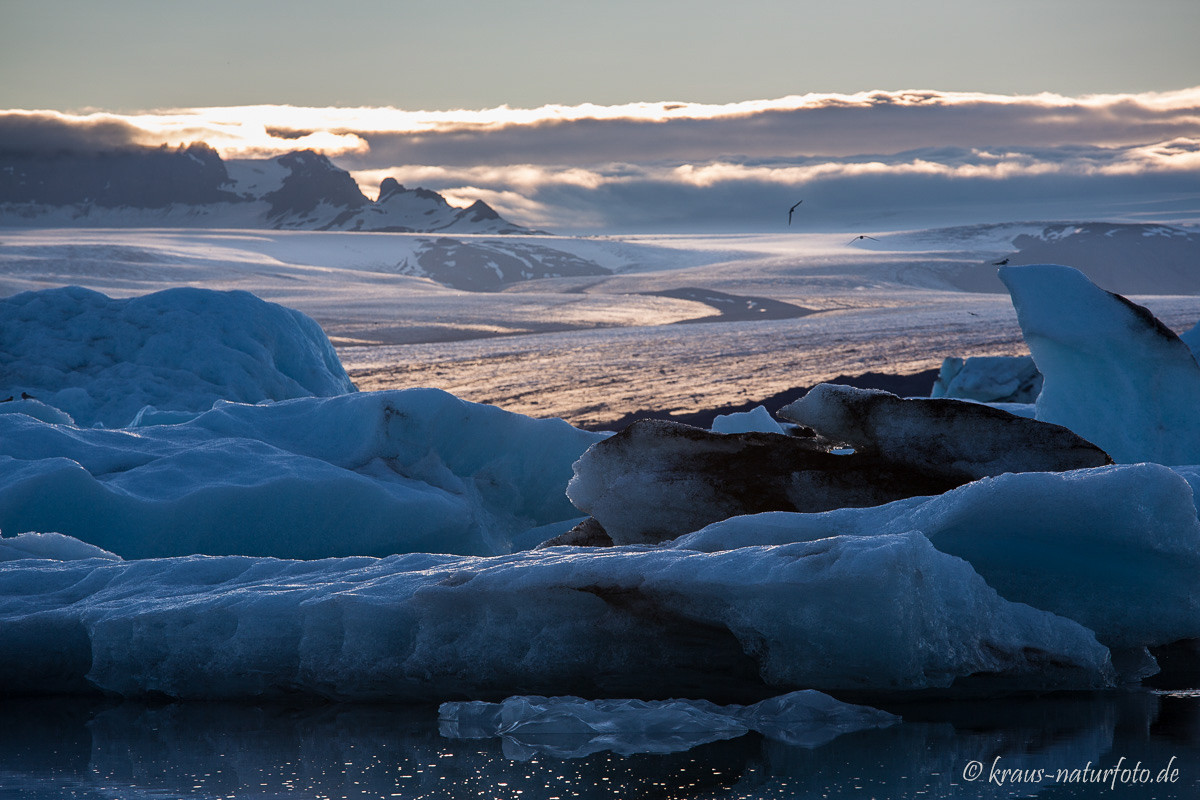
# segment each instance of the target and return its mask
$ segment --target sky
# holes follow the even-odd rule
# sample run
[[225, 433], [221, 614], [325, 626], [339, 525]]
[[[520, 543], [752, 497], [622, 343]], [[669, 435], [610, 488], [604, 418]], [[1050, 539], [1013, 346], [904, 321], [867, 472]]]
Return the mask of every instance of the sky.
[[1012, 216], [1039, 203], [1114, 217], [1200, 220], [1200, 4], [1192, 0], [1085, 0], [768, 2], [508, 0], [504, 2], [359, 2], [349, 5], [304, 0], [179, 3], [156, 0], [0, 0], [0, 110], [0, 147], [90, 147], [207, 141], [226, 157], [265, 157], [305, 146], [324, 152], [353, 174], [370, 197], [384, 176], [441, 191], [459, 205], [480, 197], [517, 222], [574, 231], [690, 228], [768, 229], [778, 224], [777, 206], [806, 197], [804, 225], [903, 225], [917, 208], [934, 215]]

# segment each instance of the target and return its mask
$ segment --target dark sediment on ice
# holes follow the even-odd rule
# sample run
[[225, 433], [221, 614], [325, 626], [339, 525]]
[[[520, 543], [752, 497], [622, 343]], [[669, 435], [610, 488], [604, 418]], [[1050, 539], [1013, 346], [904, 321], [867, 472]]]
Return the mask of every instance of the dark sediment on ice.
[[[583, 427], [594, 430], [620, 431], [638, 420], [651, 419], [673, 421], [708, 429], [717, 416], [748, 411], [760, 404], [773, 414], [807, 394], [812, 386], [798, 387], [774, 394], [766, 398], [735, 405], [727, 405], [691, 412], [676, 413], [645, 409], [631, 412], [612, 422]], [[904, 375], [870, 372], [855, 376], [841, 375], [823, 382], [867, 389], [878, 389], [890, 392], [901, 397], [927, 397], [939, 373], [939, 369], [930, 369], [919, 373]]]

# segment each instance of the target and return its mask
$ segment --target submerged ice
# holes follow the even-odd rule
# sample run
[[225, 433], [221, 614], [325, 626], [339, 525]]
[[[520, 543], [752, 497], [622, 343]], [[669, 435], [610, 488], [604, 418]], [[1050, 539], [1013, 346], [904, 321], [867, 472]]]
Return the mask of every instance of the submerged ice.
[[562, 758], [609, 750], [622, 754], [679, 752], [707, 742], [739, 736], [752, 730], [792, 745], [816, 747], [846, 732], [887, 727], [900, 721], [895, 715], [869, 707], [845, 703], [815, 690], [800, 690], [749, 705], [718, 705], [702, 700], [645, 701], [634, 699], [585, 700], [577, 697], [512, 696], [499, 703], [480, 701], [443, 703], [439, 709], [440, 733], [451, 738], [487, 738], [499, 736], [531, 752], [549, 754]]

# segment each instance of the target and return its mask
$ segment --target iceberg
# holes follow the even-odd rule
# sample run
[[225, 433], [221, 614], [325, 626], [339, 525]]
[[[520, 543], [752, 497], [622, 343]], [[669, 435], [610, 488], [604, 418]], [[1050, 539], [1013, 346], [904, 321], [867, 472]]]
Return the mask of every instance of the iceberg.
[[186, 422], [118, 430], [91, 429], [44, 422], [23, 414], [0, 414], [0, 527], [6, 534], [56, 530], [127, 558], [236, 554], [299, 558], [427, 552], [485, 555], [511, 551], [529, 530], [537, 531], [527, 547], [573, 526], [580, 516], [563, 494], [575, 459], [604, 435], [579, 430], [560, 420], [539, 420], [468, 402], [433, 388], [296, 399], [258, 406], [224, 402]]
[[899, 691], [967, 685], [1012, 688], [1080, 688], [1112, 685], [1109, 651], [1075, 621], [1001, 598], [965, 561], [938, 551], [919, 532], [867, 537], [839, 536], [818, 541], [708, 553], [666, 547], [558, 548], [489, 557], [418, 554], [299, 561], [238, 556], [195, 556], [131, 561], [26, 559], [0, 563], [0, 685], [7, 694], [98, 691], [114, 695], [192, 698], [252, 697], [300, 693], [335, 698], [422, 702], [537, 695], [658, 699], [682, 696], [741, 703], [799, 689]]
[[629, 699], [586, 700], [576, 697], [515, 696], [498, 703], [479, 701], [443, 703], [439, 708], [439, 730], [447, 738], [486, 738], [502, 736], [529, 750], [564, 757], [579, 757], [608, 749], [619, 754], [680, 752], [711, 741], [737, 737], [753, 730], [796, 746], [817, 747], [846, 732], [886, 727], [899, 721], [899, 717], [870, 707], [845, 703], [815, 690], [801, 690], [747, 705], [719, 706], [708, 701], [679, 699], [652, 701]]
[[857, 453], [877, 455], [912, 471], [940, 475], [959, 484], [988, 476], [1011, 472], [1058, 471], [1105, 465], [1113, 461], [1098, 447], [1063, 426], [1027, 419], [981, 404], [951, 399], [918, 398], [902, 399], [888, 392], [822, 383], [779, 412], [781, 417], [811, 428], [825, 438], [850, 444]]
[[909, 496], [939, 494], [962, 482], [928, 475], [868, 457], [834, 455], [825, 444], [812, 438], [758, 432], [720, 434], [674, 422], [646, 420], [633, 423], [619, 433], [589, 448], [576, 463], [566, 493], [577, 509], [591, 516], [613, 544], [660, 543], [729, 517], [771, 510], [821, 511], [848, 506], [872, 506]]
[[710, 429], [716, 433], [737, 433], [760, 432], [784, 434], [785, 430], [772, 416], [764, 406], [758, 405], [746, 412], [737, 412], [724, 415], [717, 415], [714, 419]]
[[[728, 517], [771, 511], [821, 512], [838, 508], [874, 506], [911, 496], [936, 495], [981, 477], [1009, 472], [1063, 470], [1111, 464], [1106, 453], [1066, 428], [1021, 417], [972, 402], [943, 399], [901, 399], [887, 392], [821, 383], [779, 414], [816, 432], [814, 437], [759, 432], [717, 434], [670, 421], [637, 421], [618, 434], [593, 446], [577, 461], [566, 493], [577, 508], [588, 514], [615, 544], [653, 543], [668, 540]], [[576, 539], [558, 540], [565, 544], [596, 539], [594, 530]], [[853, 445], [853, 452], [840, 452], [838, 442]]]
[[60, 410], [81, 426], [128, 426], [143, 409], [193, 413], [208, 410], [217, 399], [247, 403], [311, 396], [331, 396], [356, 391], [320, 325], [300, 312], [262, 300], [245, 291], [220, 292], [195, 288], [176, 288], [127, 299], [111, 299], [100, 293], [75, 286], [20, 294], [0, 299], [0, 397], [27, 395]]
[[1148, 461], [1168, 465], [1200, 464], [1200, 427], [1195, 424], [1195, 398], [1200, 396], [1200, 367], [1188, 344], [1158, 320], [1149, 310], [1093, 284], [1079, 271], [1062, 265], [1003, 266], [998, 273], [1010, 292], [1025, 340], [1045, 381], [1036, 404], [1037, 419], [1065, 426], [1107, 451], [1119, 463]]
[[951, 398], [971, 400], [984, 403], [1027, 404], [1034, 403], [1041, 390], [1043, 379], [1031, 356], [984, 356], [963, 358], [948, 357], [944, 359], [930, 394], [934, 398]]
[[1023, 473], [984, 478], [934, 498], [913, 498], [874, 508], [837, 510], [821, 514], [772, 513], [732, 518], [678, 539], [671, 546], [708, 552], [751, 546], [771, 546], [800, 541], [816, 541], [832, 535], [889, 536], [904, 531], [921, 531], [938, 550], [965, 559], [1002, 597], [1066, 616], [1093, 630], [1101, 642], [1114, 649], [1129, 650], [1200, 637], [1200, 531], [1191, 488], [1184, 477], [1158, 464], [1112, 466], [1059, 473]]

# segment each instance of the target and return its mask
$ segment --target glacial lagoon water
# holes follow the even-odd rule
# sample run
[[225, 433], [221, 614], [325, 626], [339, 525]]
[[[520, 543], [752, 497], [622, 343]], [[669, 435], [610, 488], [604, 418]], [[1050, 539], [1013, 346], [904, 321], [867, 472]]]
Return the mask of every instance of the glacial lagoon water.
[[754, 733], [666, 754], [587, 752], [586, 742], [545, 736], [536, 741], [447, 738], [439, 733], [436, 708], [278, 702], [258, 705], [202, 702], [137, 703], [75, 698], [11, 698], [0, 700], [0, 800], [133, 800], [169, 798], [347, 798], [483, 798], [531, 800], [733, 798], [1200, 798], [1200, 691], [1135, 691], [886, 703], [905, 720], [893, 727], [844, 734], [824, 743], [786, 744]]

